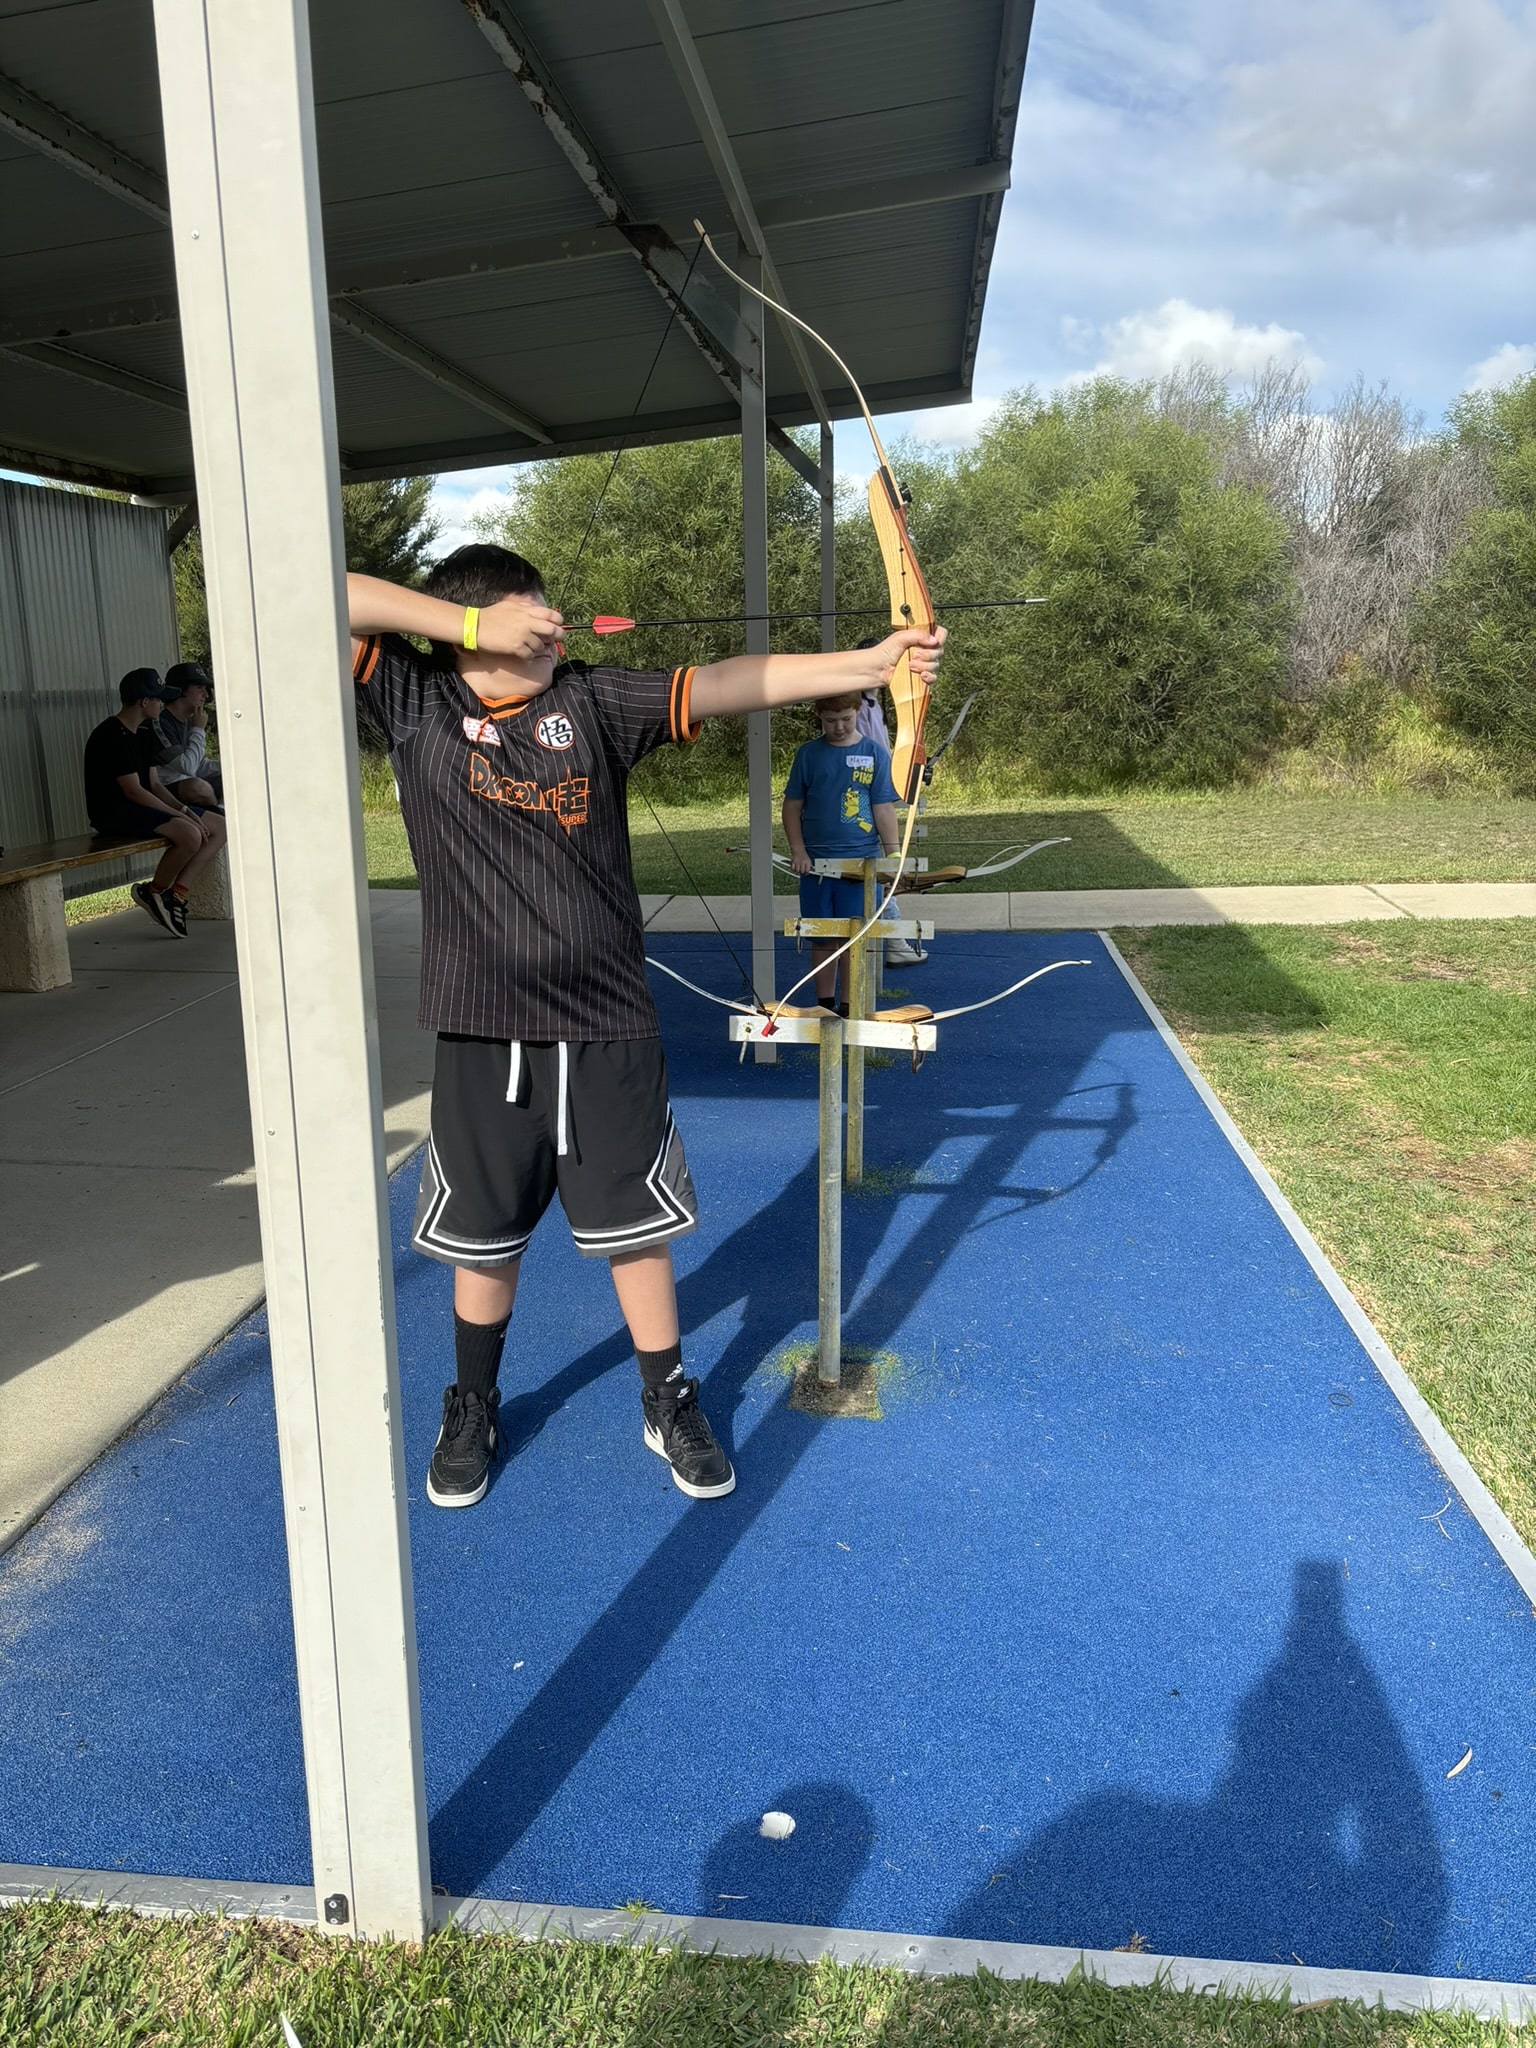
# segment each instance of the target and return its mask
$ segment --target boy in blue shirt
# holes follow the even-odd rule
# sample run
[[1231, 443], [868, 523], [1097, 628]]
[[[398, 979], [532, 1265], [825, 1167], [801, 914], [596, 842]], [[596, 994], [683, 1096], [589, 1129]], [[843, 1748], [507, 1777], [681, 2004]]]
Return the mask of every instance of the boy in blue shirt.
[[[898, 850], [897, 799], [887, 751], [859, 731], [859, 693], [822, 699], [817, 706], [823, 733], [800, 747], [787, 780], [781, 816], [794, 871], [799, 876], [800, 912], [803, 917], [864, 918], [863, 881], [818, 876], [812, 872], [813, 861], [822, 858], [868, 858], [877, 851], [892, 855]], [[835, 1002], [840, 939], [811, 942], [817, 999], [829, 1008]], [[846, 999], [835, 1007], [846, 1016]]]

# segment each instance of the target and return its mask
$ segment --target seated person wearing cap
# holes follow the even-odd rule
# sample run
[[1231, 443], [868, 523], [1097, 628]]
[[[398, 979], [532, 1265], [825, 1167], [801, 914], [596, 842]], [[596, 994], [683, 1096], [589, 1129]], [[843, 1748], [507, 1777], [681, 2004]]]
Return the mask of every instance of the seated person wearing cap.
[[196, 663], [186, 662], [173, 665], [163, 679], [170, 695], [154, 724], [163, 748], [158, 767], [161, 782], [175, 799], [186, 805], [223, 808], [222, 764], [207, 754], [207, 705], [212, 685], [205, 671]]
[[92, 730], [84, 748], [83, 777], [87, 809], [93, 829], [105, 836], [141, 839], [159, 835], [167, 847], [150, 882], [131, 887], [132, 900], [168, 933], [187, 937], [186, 900], [190, 883], [225, 844], [224, 818], [182, 803], [161, 781], [157, 765], [163, 747], [153, 723], [166, 702], [177, 694], [153, 668], [132, 670], [119, 684], [121, 709]]

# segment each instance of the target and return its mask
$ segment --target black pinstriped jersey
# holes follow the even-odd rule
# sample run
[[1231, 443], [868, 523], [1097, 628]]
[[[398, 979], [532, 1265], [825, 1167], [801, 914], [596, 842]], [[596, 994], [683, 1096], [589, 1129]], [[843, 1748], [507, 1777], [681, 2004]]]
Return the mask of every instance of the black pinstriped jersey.
[[389, 740], [406, 829], [422, 887], [423, 935], [420, 1021], [423, 1028], [490, 1038], [541, 1041], [628, 1040], [660, 1035], [644, 969], [642, 917], [632, 872], [626, 802], [628, 771], [656, 747], [697, 737], [688, 712], [692, 669], [649, 673], [566, 664], [545, 693], [530, 700], [483, 701], [453, 669], [440, 668], [401, 638], [388, 634], [363, 641], [354, 661], [354, 678]]

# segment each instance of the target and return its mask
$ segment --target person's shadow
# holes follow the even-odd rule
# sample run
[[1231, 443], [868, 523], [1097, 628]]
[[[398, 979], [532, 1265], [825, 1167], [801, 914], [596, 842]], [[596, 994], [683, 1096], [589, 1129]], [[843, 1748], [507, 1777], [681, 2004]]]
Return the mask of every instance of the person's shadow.
[[768, 1810], [790, 1814], [796, 1830], [785, 1840], [764, 1839], [758, 1819], [745, 1820], [723, 1833], [700, 1868], [697, 1911], [703, 1916], [827, 1927], [841, 1925], [844, 1903], [865, 1867], [877, 1833], [875, 1816], [863, 1800], [843, 1784], [819, 1781], [794, 1784], [775, 1794]]
[[1380, 1685], [1344, 1623], [1341, 1567], [1332, 1561], [1304, 1561], [1296, 1567], [1293, 1608], [1281, 1654], [1244, 1698], [1235, 1719], [1230, 1766], [1203, 1805], [1158, 1802], [1128, 1791], [1086, 1799], [1033, 1837], [1005, 1869], [991, 1872], [950, 1916], [943, 1932], [954, 1936], [1104, 1949], [1136, 1944], [1155, 1954], [1379, 1970], [1430, 1972], [1447, 1909], [1447, 1887], [1428, 1802]]

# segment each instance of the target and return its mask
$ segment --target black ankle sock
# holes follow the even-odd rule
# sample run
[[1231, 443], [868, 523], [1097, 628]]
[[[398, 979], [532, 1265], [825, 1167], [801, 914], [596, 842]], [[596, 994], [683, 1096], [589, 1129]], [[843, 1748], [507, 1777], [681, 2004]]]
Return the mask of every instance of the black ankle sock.
[[510, 1317], [489, 1326], [468, 1322], [455, 1313], [454, 1322], [457, 1385], [461, 1391], [487, 1398], [496, 1384], [503, 1345]]
[[680, 1341], [665, 1349], [657, 1351], [645, 1351], [637, 1348], [635, 1353], [644, 1385], [648, 1388], [661, 1388], [670, 1381], [676, 1386], [682, 1382], [682, 1349]]

